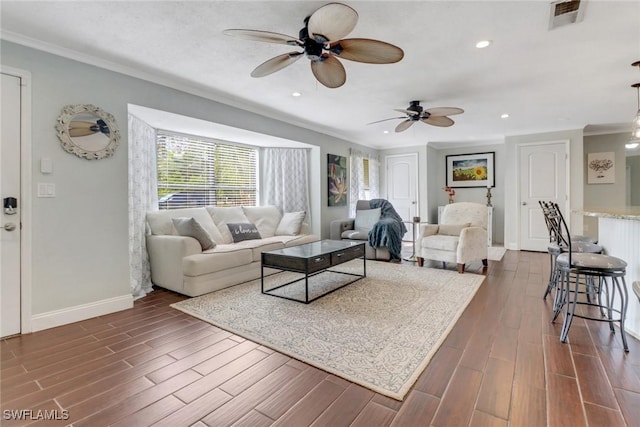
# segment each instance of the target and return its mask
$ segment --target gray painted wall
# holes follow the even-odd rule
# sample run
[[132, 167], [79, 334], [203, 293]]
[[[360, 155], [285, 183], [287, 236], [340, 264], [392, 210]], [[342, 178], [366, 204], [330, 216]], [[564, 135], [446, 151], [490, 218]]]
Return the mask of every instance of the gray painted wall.
[[[584, 208], [613, 208], [626, 206], [626, 167], [627, 163], [625, 145], [629, 139], [629, 133], [619, 133], [615, 134], [584, 136]], [[615, 152], [615, 183], [607, 184], [588, 184], [587, 178], [588, 166], [588, 153]], [[598, 238], [598, 218], [592, 217], [584, 217], [584, 234]], [[640, 177], [635, 186], [636, 190], [633, 194], [640, 192]], [[638, 176], [640, 176], [640, 169], [637, 169]]]
[[630, 189], [629, 187], [630, 197], [629, 204], [633, 206], [640, 206], [640, 154], [635, 156], [630, 156], [626, 158], [626, 164], [630, 171]]

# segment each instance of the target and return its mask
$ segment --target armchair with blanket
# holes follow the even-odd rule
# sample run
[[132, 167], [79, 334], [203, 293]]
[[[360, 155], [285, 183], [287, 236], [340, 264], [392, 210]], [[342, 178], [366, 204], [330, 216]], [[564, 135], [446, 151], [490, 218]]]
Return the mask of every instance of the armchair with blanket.
[[459, 274], [464, 272], [465, 264], [474, 261], [482, 261], [483, 265], [487, 266], [488, 253], [487, 236], [487, 207], [483, 204], [467, 202], [447, 204], [441, 214], [440, 224], [429, 224], [422, 226], [416, 244], [416, 255], [419, 266], [423, 266], [425, 259], [446, 262], [456, 263]]
[[408, 230], [391, 203], [384, 199], [373, 199], [371, 200], [359, 200], [356, 205], [356, 217], [332, 221], [330, 228], [330, 239], [335, 240], [349, 240], [366, 241], [365, 250], [365, 255], [367, 259], [391, 261], [401, 261], [402, 238]]

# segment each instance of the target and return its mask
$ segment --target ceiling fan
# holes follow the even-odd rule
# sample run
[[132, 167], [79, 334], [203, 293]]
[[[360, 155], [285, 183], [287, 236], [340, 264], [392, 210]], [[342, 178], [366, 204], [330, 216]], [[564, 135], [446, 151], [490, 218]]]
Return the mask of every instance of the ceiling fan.
[[420, 101], [411, 101], [409, 106], [405, 109], [393, 109], [396, 111], [407, 114], [405, 116], [397, 117], [376, 121], [367, 124], [372, 124], [390, 120], [406, 119], [395, 127], [395, 132], [401, 132], [406, 130], [414, 124], [419, 121], [430, 125], [442, 127], [448, 127], [453, 125], [454, 121], [447, 116], [451, 115], [460, 114], [464, 112], [462, 109], [453, 107], [440, 107], [430, 108], [425, 110], [420, 104]]
[[294, 51], [277, 56], [263, 63], [252, 71], [251, 77], [263, 77], [278, 71], [295, 62], [304, 54], [310, 61], [312, 71], [315, 77], [320, 83], [329, 88], [336, 88], [342, 86], [346, 80], [346, 72], [338, 58], [359, 62], [375, 64], [395, 63], [401, 60], [404, 55], [403, 50], [391, 44], [377, 40], [361, 38], [342, 39], [354, 29], [358, 19], [358, 13], [350, 7], [340, 3], [330, 3], [321, 7], [304, 19], [305, 26], [300, 30], [298, 38], [278, 33], [257, 30], [239, 29], [230, 29], [224, 30], [224, 34], [250, 40], [297, 46], [304, 51]]

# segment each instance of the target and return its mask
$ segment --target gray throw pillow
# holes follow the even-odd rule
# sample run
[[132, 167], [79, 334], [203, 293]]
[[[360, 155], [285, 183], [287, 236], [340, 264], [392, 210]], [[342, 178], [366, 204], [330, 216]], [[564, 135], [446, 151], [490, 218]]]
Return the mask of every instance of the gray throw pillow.
[[206, 250], [214, 248], [216, 244], [211, 238], [207, 231], [193, 218], [180, 217], [178, 218], [172, 218], [173, 225], [179, 235], [192, 237], [198, 240], [203, 250]]
[[259, 232], [254, 224], [250, 223], [227, 223], [227, 226], [235, 243], [246, 240], [260, 239], [262, 238]]

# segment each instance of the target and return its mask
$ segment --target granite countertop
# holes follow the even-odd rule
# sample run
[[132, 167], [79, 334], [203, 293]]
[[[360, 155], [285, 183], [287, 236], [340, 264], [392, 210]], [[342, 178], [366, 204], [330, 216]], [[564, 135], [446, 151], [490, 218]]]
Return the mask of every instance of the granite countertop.
[[587, 216], [618, 219], [635, 220], [640, 220], [640, 206], [624, 206], [626, 207], [612, 208], [586, 208], [574, 210], [574, 213]]

